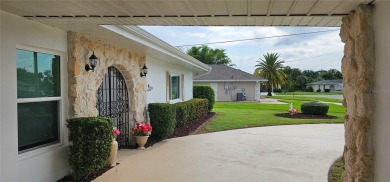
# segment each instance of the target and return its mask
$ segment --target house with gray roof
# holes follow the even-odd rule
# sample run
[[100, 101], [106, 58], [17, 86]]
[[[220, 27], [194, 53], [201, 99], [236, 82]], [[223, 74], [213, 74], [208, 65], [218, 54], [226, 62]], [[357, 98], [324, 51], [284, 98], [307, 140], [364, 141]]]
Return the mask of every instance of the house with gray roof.
[[212, 87], [215, 93], [215, 101], [241, 101], [245, 100], [250, 101], [260, 101], [261, 96], [260, 92], [261, 82], [266, 82], [267, 80], [263, 78], [259, 77], [253, 75], [238, 69], [233, 68], [226, 65], [209, 65], [212, 69], [208, 72], [203, 74], [195, 73], [193, 80], [195, 85], [208, 85]]
[[318, 90], [322, 91], [320, 92], [325, 92], [325, 89], [329, 89], [330, 92], [341, 91], [343, 91], [343, 80], [322, 80], [320, 81], [309, 83], [306, 85], [311, 86], [312, 86], [314, 92], [316, 92]]

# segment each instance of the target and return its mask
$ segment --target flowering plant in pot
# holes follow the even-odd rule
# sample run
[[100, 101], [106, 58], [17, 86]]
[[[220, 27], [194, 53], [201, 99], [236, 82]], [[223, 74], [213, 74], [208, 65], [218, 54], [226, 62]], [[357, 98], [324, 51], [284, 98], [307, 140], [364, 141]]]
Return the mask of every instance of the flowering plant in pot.
[[116, 136], [120, 135], [120, 130], [119, 130], [115, 127], [114, 126], [112, 133], [115, 139], [116, 137]]
[[298, 113], [298, 110], [296, 109], [289, 109], [288, 111], [290, 115], [294, 115]]
[[109, 157], [107, 163], [108, 164], [111, 166], [115, 166], [116, 164], [115, 160], [116, 160], [117, 153], [118, 149], [118, 142], [116, 140], [116, 136], [120, 135], [120, 130], [118, 130], [115, 126], [112, 131], [113, 138], [111, 144], [111, 152]]
[[152, 126], [148, 123], [142, 122], [136, 122], [136, 126], [130, 129], [132, 130], [132, 131], [135, 135], [136, 141], [139, 147], [137, 148], [143, 150], [148, 138], [152, 130]]

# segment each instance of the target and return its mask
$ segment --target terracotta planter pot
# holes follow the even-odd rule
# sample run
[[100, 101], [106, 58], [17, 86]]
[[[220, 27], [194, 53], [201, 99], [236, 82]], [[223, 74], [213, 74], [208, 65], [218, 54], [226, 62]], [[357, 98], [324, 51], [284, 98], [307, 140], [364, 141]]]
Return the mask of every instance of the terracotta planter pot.
[[111, 150], [109, 158], [107, 162], [107, 164], [109, 164], [111, 166], [115, 166], [116, 164], [116, 159], [118, 148], [118, 143], [114, 137], [111, 143]]
[[135, 136], [137, 145], [139, 146], [138, 149], [143, 150], [145, 149], [144, 145], [145, 145], [147, 141], [149, 136]]

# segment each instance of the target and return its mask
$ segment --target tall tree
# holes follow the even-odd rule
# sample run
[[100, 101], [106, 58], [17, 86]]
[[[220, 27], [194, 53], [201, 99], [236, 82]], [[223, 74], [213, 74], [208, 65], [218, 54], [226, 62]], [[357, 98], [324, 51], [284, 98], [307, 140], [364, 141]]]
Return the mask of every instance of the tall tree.
[[267, 53], [263, 55], [263, 59], [260, 58], [260, 61], [257, 61], [258, 63], [255, 70], [254, 75], [260, 76], [268, 80], [267, 84], [268, 90], [268, 96], [272, 96], [271, 91], [273, 85], [282, 85], [285, 83], [286, 79], [286, 75], [283, 71], [283, 65], [284, 61], [278, 59], [280, 55], [277, 53]]
[[206, 64], [219, 64], [232, 65], [231, 63], [231, 59], [227, 56], [225, 50], [216, 48], [217, 49], [213, 49], [206, 45], [201, 45], [203, 46], [194, 46], [189, 49], [186, 53], [191, 56], [200, 61]]

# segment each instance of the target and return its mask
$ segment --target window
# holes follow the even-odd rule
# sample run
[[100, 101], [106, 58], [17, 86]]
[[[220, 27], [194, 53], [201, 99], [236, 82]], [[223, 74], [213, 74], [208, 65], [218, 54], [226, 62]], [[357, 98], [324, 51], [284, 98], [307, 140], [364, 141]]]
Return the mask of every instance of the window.
[[170, 100], [176, 100], [180, 99], [181, 92], [180, 89], [180, 76], [178, 75], [171, 74], [170, 77]]
[[60, 56], [56, 55], [17, 49], [16, 54], [17, 76], [18, 119], [18, 151], [20, 153], [51, 144], [55, 143], [59, 143], [60, 139], [59, 135], [60, 131], [60, 104], [61, 100], [60, 75]]

